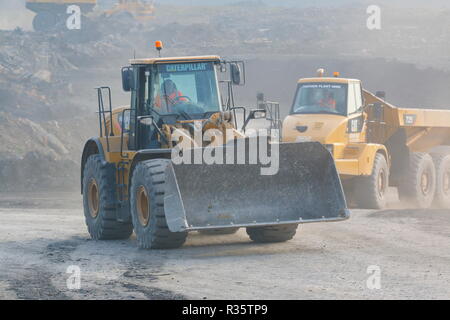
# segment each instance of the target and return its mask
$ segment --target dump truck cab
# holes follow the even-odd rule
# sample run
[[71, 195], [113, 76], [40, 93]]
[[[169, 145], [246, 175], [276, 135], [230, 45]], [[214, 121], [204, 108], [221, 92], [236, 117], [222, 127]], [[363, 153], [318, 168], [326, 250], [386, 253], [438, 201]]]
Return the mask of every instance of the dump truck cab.
[[371, 174], [373, 164], [371, 160], [375, 152], [385, 152], [385, 147], [380, 144], [368, 144], [366, 140], [366, 132], [365, 128], [367, 117], [364, 107], [364, 101], [362, 85], [360, 80], [335, 77], [318, 77], [314, 78], [303, 78], [298, 81], [297, 89], [290, 113], [283, 123], [283, 142], [317, 141], [325, 145], [332, 154], [342, 178], [347, 179], [355, 176]]
[[[319, 68], [317, 78], [303, 78], [299, 80], [290, 113], [283, 122], [283, 142], [316, 141], [322, 143], [333, 156], [345, 189], [347, 200], [362, 208], [378, 209], [386, 206], [386, 194], [388, 186], [397, 187], [401, 199], [412, 205], [422, 208], [427, 208], [434, 202], [447, 209], [450, 205], [450, 154], [448, 147], [450, 143], [450, 111], [414, 108], [399, 108], [385, 101], [385, 92], [379, 92], [374, 94], [362, 88], [361, 80], [346, 78], [340, 78], [338, 72], [332, 77], [323, 77], [324, 70]], [[433, 148], [446, 146], [448, 151], [436, 153]]]

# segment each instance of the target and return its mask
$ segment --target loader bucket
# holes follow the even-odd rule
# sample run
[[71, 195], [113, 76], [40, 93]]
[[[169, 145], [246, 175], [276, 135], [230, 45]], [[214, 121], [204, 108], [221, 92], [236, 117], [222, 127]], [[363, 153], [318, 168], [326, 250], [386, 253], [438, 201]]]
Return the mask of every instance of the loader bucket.
[[[272, 225], [343, 220], [348, 218], [348, 212], [340, 180], [332, 156], [319, 142], [302, 142], [298, 143], [279, 143], [279, 169], [275, 175], [261, 175], [261, 168], [269, 166], [259, 164], [228, 164], [177, 164], [170, 163], [166, 170], [166, 190], [164, 202], [168, 227], [173, 232], [234, 227], [268, 226]], [[224, 153], [233, 149], [236, 145], [228, 144], [220, 147]], [[246, 148], [246, 159], [249, 159], [249, 148]], [[248, 147], [249, 139], [245, 139]]]

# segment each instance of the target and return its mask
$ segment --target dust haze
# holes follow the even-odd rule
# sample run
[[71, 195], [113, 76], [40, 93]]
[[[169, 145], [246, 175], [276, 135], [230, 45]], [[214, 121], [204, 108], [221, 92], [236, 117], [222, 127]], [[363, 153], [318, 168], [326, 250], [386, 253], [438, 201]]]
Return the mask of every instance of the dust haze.
[[[149, 57], [156, 55], [151, 43], [158, 39], [165, 42], [164, 56], [218, 54], [226, 58], [244, 59], [247, 63], [247, 87], [237, 89], [238, 104], [248, 107], [254, 107], [256, 92], [263, 92], [268, 99], [281, 102], [282, 115], [288, 114], [297, 78], [313, 75], [318, 67], [325, 67], [328, 72], [339, 71], [343, 77], [360, 78], [368, 90], [386, 90], [388, 100], [396, 105], [407, 107], [450, 108], [450, 60], [449, 9], [444, 1], [423, 2], [397, 1], [381, 1], [381, 30], [367, 30], [367, 1], [346, 1], [339, 5], [329, 6], [335, 1], [304, 2], [300, 5], [293, 1], [197, 1], [188, 6], [179, 1], [156, 1], [154, 18], [143, 25], [121, 14], [110, 16], [104, 14], [114, 1], [100, 1], [94, 12], [85, 15], [82, 31], [73, 32], [63, 29], [52, 32], [34, 32], [30, 26], [34, 14], [25, 8], [24, 1], [1, 1], [0, 21], [0, 143], [0, 176], [11, 183], [2, 184], [1, 189], [35, 189], [38, 180], [40, 188], [76, 185], [80, 153], [85, 139], [96, 134], [98, 129], [95, 121], [96, 99], [94, 87], [104, 85], [112, 86], [114, 106], [129, 104], [129, 98], [120, 88], [120, 67], [126, 65], [132, 56]], [[45, 180], [33, 170], [36, 161], [41, 164], [51, 160], [53, 170], [42, 168], [47, 174]]]
[[[367, 30], [367, 1], [344, 1], [341, 6], [329, 5], [335, 1], [304, 2], [300, 5], [294, 1], [197, 1], [188, 6], [179, 1], [156, 1], [154, 18], [145, 25], [123, 15], [108, 16], [104, 13], [114, 1], [101, 1], [94, 11], [83, 17], [83, 28], [77, 33], [63, 29], [52, 32], [34, 32], [30, 26], [34, 14], [26, 9], [23, 1], [2, 1], [0, 5], [0, 169], [0, 177], [9, 182], [0, 186], [2, 190], [70, 187], [77, 186], [80, 153], [85, 139], [97, 134], [95, 86], [110, 85], [113, 90], [113, 106], [129, 104], [129, 98], [120, 88], [120, 67], [126, 65], [131, 57], [154, 57], [153, 41], [164, 40], [164, 56], [217, 54], [227, 58], [245, 59], [247, 66], [247, 87], [237, 89], [237, 103], [247, 107], [254, 107], [256, 92], [263, 92], [268, 99], [281, 102], [282, 116], [287, 114], [291, 104], [297, 78], [314, 75], [317, 68], [324, 67], [329, 74], [337, 70], [345, 77], [360, 78], [367, 89], [386, 91], [388, 101], [403, 107], [450, 108], [450, 61], [447, 56], [450, 49], [450, 12], [445, 1], [426, 2], [392, 1], [381, 1], [381, 30]], [[42, 167], [39, 174], [34, 170], [36, 162]]]
[[[376, 0], [381, 10], [381, 30], [368, 30], [367, 25], [369, 0], [190, 0], [156, 0], [154, 16], [147, 22], [140, 22], [123, 13], [107, 14], [115, 0], [101, 0], [92, 12], [83, 13], [81, 30], [58, 29], [46, 32], [33, 30], [32, 23], [35, 14], [25, 8], [25, 0], [0, 0], [0, 235], [0, 299], [229, 299], [232, 291], [235, 299], [254, 299], [256, 292], [263, 299], [344, 299], [449, 298], [449, 210], [403, 210], [395, 190], [390, 190], [388, 210], [352, 210], [352, 219], [341, 224], [317, 224], [300, 229], [298, 236], [286, 244], [250, 245], [244, 230], [240, 230], [235, 237], [219, 236], [212, 240], [195, 233], [189, 238], [185, 248], [180, 250], [143, 252], [135, 249], [135, 238], [125, 241], [99, 242], [88, 240], [80, 195], [80, 161], [85, 140], [99, 134], [96, 87], [107, 85], [112, 87], [112, 108], [129, 104], [130, 96], [122, 90], [120, 69], [133, 57], [155, 57], [154, 40], [164, 41], [162, 56], [219, 55], [226, 59], [243, 59], [246, 63], [246, 87], [235, 89], [236, 105], [255, 108], [257, 93], [262, 92], [268, 100], [280, 102], [282, 117], [289, 113], [298, 78], [315, 76], [317, 68], [325, 68], [327, 76], [338, 70], [342, 77], [361, 79], [364, 87], [371, 91], [386, 91], [386, 100], [399, 107], [450, 109], [450, 3], [446, 0]], [[83, 282], [90, 284], [79, 291], [66, 291], [66, 266], [77, 263], [85, 271]], [[369, 291], [365, 287], [367, 265], [383, 264], [383, 291]]]
[[35, 13], [28, 11], [25, 7], [25, 0], [12, 0], [14, 1], [6, 0], [0, 0], [0, 30], [12, 30], [19, 27], [28, 30], [32, 30], [32, 20]]

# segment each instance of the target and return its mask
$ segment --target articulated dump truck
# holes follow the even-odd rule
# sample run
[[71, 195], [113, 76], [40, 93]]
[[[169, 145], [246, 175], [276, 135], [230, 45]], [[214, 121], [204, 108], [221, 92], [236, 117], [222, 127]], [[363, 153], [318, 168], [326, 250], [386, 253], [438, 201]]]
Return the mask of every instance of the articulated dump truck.
[[[131, 93], [131, 106], [112, 108], [110, 87], [98, 87], [100, 135], [88, 140], [83, 150], [81, 170], [81, 186], [86, 224], [92, 239], [126, 239], [135, 231], [138, 244], [141, 248], [175, 248], [184, 244], [188, 231], [199, 231], [212, 234], [235, 232], [238, 228], [245, 227], [250, 238], [257, 242], [278, 242], [292, 239], [299, 223], [346, 220], [349, 216], [340, 180], [331, 154], [318, 142], [280, 143], [275, 134], [250, 135], [245, 127], [250, 120], [269, 117], [270, 110], [260, 103], [258, 108], [252, 110], [234, 106], [233, 86], [245, 84], [245, 70], [243, 61], [226, 61], [217, 56], [136, 59], [122, 69], [123, 90]], [[238, 128], [237, 115], [240, 111], [244, 116], [243, 126]], [[219, 93], [225, 87], [225, 96]]]
[[54, 30], [59, 27], [61, 28], [65, 28], [66, 21], [69, 16], [67, 10], [69, 6], [74, 5], [78, 6], [83, 14], [85, 14], [92, 11], [97, 4], [97, 0], [26, 0], [26, 8], [36, 13], [36, 15], [33, 20], [33, 29], [36, 31], [49, 31]]
[[353, 201], [361, 208], [379, 209], [386, 206], [386, 193], [388, 186], [397, 187], [400, 199], [407, 205], [422, 208], [427, 208], [433, 205], [442, 208], [450, 208], [450, 150], [450, 110], [415, 109], [399, 108], [386, 102], [384, 91], [373, 94], [363, 89], [360, 80], [339, 78], [338, 72], [332, 77], [323, 77], [323, 69], [318, 69], [318, 77], [300, 79], [290, 113], [283, 122], [283, 142], [316, 141], [322, 143], [333, 156], [349, 202]]

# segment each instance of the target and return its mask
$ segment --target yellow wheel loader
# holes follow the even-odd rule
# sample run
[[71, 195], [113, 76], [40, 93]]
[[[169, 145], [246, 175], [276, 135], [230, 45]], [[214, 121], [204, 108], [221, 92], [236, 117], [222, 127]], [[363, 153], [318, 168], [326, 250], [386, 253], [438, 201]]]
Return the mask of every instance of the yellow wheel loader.
[[371, 93], [363, 88], [360, 80], [340, 78], [338, 72], [332, 77], [323, 77], [324, 70], [319, 68], [317, 77], [300, 79], [290, 113], [283, 121], [283, 142], [315, 141], [322, 143], [333, 156], [345, 189], [347, 200], [351, 199], [361, 208], [380, 209], [386, 206], [386, 193], [388, 186], [397, 187], [401, 199], [409, 206], [428, 208], [434, 203], [439, 207], [450, 208], [450, 152], [448, 147], [450, 143], [450, 111], [444, 110], [405, 108], [398, 108], [386, 102], [384, 92]]
[[68, 6], [73, 5], [77, 5], [80, 9], [82, 14], [85, 14], [93, 10], [97, 2], [96, 0], [26, 0], [26, 8], [36, 13], [36, 15], [33, 20], [33, 29], [36, 31], [40, 31], [45, 32], [54, 30], [60, 26], [65, 28], [65, 24], [68, 17], [67, 10]]
[[[218, 231], [231, 231], [245, 227], [250, 238], [258, 242], [274, 242], [287, 241], [295, 235], [298, 223], [340, 221], [348, 218], [349, 214], [336, 168], [331, 155], [319, 142], [279, 143], [274, 135], [249, 136], [246, 124], [252, 119], [263, 117], [269, 111], [260, 104], [257, 109], [248, 110], [234, 105], [233, 86], [245, 84], [245, 67], [243, 61], [226, 61], [217, 56], [187, 57], [139, 59], [131, 60], [131, 65], [122, 69], [123, 90], [131, 93], [131, 105], [112, 109], [110, 87], [98, 88], [100, 135], [86, 141], [81, 160], [81, 185], [86, 223], [92, 239], [126, 239], [134, 230], [140, 248], [175, 248], [183, 245], [189, 231], [205, 231], [216, 235]], [[245, 122], [242, 128], [238, 128], [237, 116], [238, 112], [244, 113]], [[274, 172], [263, 171], [276, 164]], [[226, 94], [221, 96], [220, 89], [225, 87]]]

